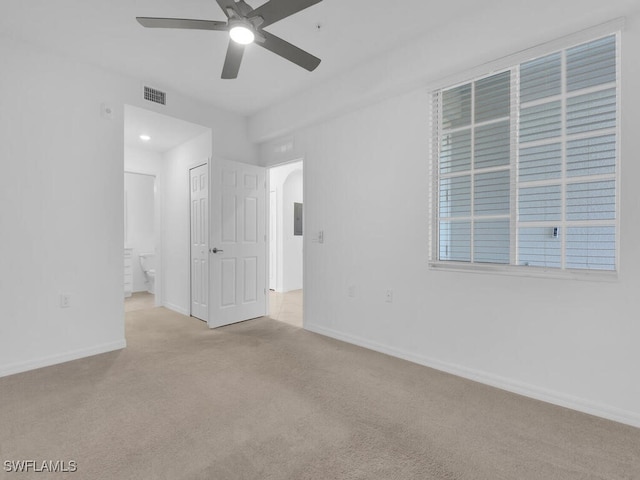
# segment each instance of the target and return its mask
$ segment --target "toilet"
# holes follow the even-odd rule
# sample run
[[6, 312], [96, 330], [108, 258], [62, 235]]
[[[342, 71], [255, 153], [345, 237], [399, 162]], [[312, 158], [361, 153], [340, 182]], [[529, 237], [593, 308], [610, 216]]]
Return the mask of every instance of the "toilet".
[[145, 276], [145, 280], [148, 287], [148, 292], [154, 294], [155, 294], [155, 253], [140, 253], [139, 255], [140, 265]]

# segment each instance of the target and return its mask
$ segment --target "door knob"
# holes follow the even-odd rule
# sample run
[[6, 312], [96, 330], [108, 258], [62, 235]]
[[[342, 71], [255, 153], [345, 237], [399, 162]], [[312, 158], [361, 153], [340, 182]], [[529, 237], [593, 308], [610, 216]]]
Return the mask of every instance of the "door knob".
[[210, 248], [210, 252], [216, 254], [214, 253], [219, 253], [223, 252], [223, 250], [215, 248], [211, 249]]

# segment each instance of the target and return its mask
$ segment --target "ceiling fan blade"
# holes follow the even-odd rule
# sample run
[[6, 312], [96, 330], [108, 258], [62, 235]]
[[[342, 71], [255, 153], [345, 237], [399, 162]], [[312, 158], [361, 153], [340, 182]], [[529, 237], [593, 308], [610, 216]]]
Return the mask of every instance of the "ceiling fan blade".
[[261, 28], [265, 27], [316, 4], [323, 0], [271, 0], [252, 11], [248, 17], [251, 18], [259, 16], [264, 19], [264, 23], [261, 24]]
[[186, 29], [209, 30], [227, 30], [228, 26], [225, 22], [205, 20], [181, 19], [171, 18], [136, 17], [138, 22], [143, 26], [149, 28], [171, 28]]
[[245, 46], [234, 41], [230, 40], [221, 77], [223, 79], [233, 79], [237, 78], [239, 70], [245, 47]]
[[237, 10], [236, 4], [234, 0], [216, 0], [218, 4], [223, 11], [227, 17], [229, 17], [229, 13], [227, 9], [231, 8], [234, 12], [238, 13], [238, 8]]
[[248, 16], [253, 10], [254, 9], [243, 0], [238, 0], [236, 4], [236, 10], [240, 12], [242, 16]]
[[292, 62], [309, 71], [313, 71], [320, 63], [322, 60], [314, 56], [276, 36], [265, 31], [261, 31], [261, 34], [265, 36], [265, 41], [261, 43], [256, 42], [256, 44]]

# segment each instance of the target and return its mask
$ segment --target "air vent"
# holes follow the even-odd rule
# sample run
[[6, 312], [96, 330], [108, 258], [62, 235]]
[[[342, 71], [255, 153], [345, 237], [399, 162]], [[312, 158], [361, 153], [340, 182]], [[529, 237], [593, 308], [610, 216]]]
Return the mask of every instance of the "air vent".
[[144, 86], [144, 99], [151, 102], [157, 103], [162, 105], [166, 105], [166, 93], [148, 86]]

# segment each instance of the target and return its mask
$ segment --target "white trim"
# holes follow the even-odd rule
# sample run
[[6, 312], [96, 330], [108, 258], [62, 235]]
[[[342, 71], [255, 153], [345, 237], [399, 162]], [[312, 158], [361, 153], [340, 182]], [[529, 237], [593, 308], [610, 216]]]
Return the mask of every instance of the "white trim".
[[[564, 137], [566, 137], [567, 141], [573, 141], [606, 136], [615, 135], [617, 131], [616, 127], [604, 129], [595, 131], [591, 131], [568, 134], [565, 133]], [[561, 143], [558, 137], [550, 137], [548, 138], [525, 142], [520, 142], [520, 148], [531, 148], [541, 146], [557, 144]]]
[[617, 282], [619, 279], [617, 271], [601, 270], [597, 270], [562, 269], [555, 267], [543, 267], [518, 265], [479, 263], [471, 264], [467, 262], [445, 261], [434, 261], [429, 263], [429, 269], [436, 271], [446, 271], [485, 274], [492, 274], [512, 276], [530, 277], [565, 280], [577, 280], [601, 282]]
[[[564, 228], [577, 227], [589, 227], [593, 226], [597, 227], [614, 226], [616, 225], [616, 219], [612, 220], [568, 220], [563, 223], [565, 223]], [[518, 227], [519, 228], [560, 227], [560, 220], [545, 220], [541, 221], [520, 221]], [[549, 267], [553, 269], [558, 267]]]
[[[519, 184], [522, 188], [527, 188], [543, 186], [560, 186], [563, 181], [567, 184], [596, 182], [616, 180], [616, 173], [607, 173], [609, 174], [586, 175], [571, 177], [557, 178], [546, 180], [520, 181]], [[594, 222], [592, 220], [588, 222]]]
[[[207, 158], [208, 172], [208, 200], [207, 204], [208, 212], [208, 217], [207, 248], [209, 252], [214, 240], [212, 215], [214, 200], [214, 192], [215, 188], [220, 186], [214, 184], [214, 180], [213, 176], [214, 170], [214, 164], [218, 162], [220, 157], [214, 157], [213, 153]], [[206, 293], [207, 297], [207, 325], [210, 329], [214, 328], [215, 323], [213, 320], [214, 312], [211, 307], [211, 303], [213, 296], [212, 281], [211, 281], [213, 269], [211, 263], [211, 254], [209, 254], [208, 271], [208, 288]], [[185, 313], [178, 307], [171, 305], [164, 305], [169, 309], [188, 316], [190, 312], [191, 306], [191, 244], [189, 239], [189, 282], [190, 286], [189, 291], [189, 313]], [[189, 205], [189, 228], [191, 232], [191, 214]], [[215, 143], [213, 131], [211, 131], [212, 135], [212, 141]], [[191, 186], [189, 186], [189, 200], [191, 195]], [[214, 146], [212, 142], [212, 152], [214, 151]], [[191, 233], [189, 233], [190, 240]]]
[[518, 219], [518, 209], [511, 207], [511, 202], [517, 203], [519, 196], [520, 185], [519, 180], [520, 156], [520, 139], [519, 135], [520, 129], [520, 119], [519, 110], [521, 107], [519, 86], [521, 82], [520, 73], [520, 68], [514, 68], [512, 72], [510, 87], [511, 91], [510, 99], [511, 103], [510, 118], [512, 122], [511, 126], [510, 145], [510, 162], [513, 161], [513, 165], [510, 171], [510, 213], [509, 223], [510, 229], [509, 262], [511, 265], [516, 264], [519, 257], [519, 232], [517, 227]]
[[[493, 125], [510, 120], [510, 116], [506, 116], [478, 122], [475, 121], [475, 116], [474, 112], [475, 108], [475, 89], [472, 89], [472, 103], [471, 108], [472, 123], [464, 126], [447, 129], [443, 128], [442, 131], [442, 135], [452, 134], [474, 129]], [[499, 73], [505, 73], [510, 70], [506, 70]], [[481, 80], [489, 77], [479, 78], [478, 80]], [[510, 79], [510, 85], [513, 83]], [[451, 89], [447, 89], [443, 91], [450, 90]]]
[[[484, 167], [476, 168], [475, 166], [470, 170], [466, 170], [462, 172], [444, 173], [440, 173], [440, 179], [444, 179], [460, 177], [479, 174], [500, 172], [505, 171], [511, 171], [511, 165], [501, 165], [499, 166], [488, 167]], [[473, 152], [474, 148], [472, 147], [471, 151]]]
[[616, 35], [616, 52], [617, 56], [616, 69], [616, 124], [615, 129], [616, 147], [615, 187], [616, 201], [616, 221], [615, 238], [616, 242], [615, 257], [615, 268], [618, 272], [621, 267], [620, 259], [621, 239], [621, 229], [622, 207], [621, 198], [622, 176], [622, 123], [623, 119], [622, 110], [622, 83], [621, 79], [622, 73], [622, 40], [623, 30], [621, 27], [620, 30]]
[[[469, 126], [471, 135], [470, 146], [470, 168], [469, 172], [470, 184], [470, 200], [469, 207], [470, 217], [469, 221], [470, 227], [470, 246], [469, 259], [470, 263], [474, 263], [475, 259], [475, 219], [476, 215], [475, 210], [476, 174], [476, 150], [475, 146], [476, 138], [476, 81], [470, 83], [471, 93], [470, 125]], [[440, 223], [442, 218], [438, 210], [438, 223]], [[438, 186], [438, 196], [440, 199], [440, 183]], [[447, 244], [447, 254], [451, 250]], [[440, 172], [440, 178], [444, 178], [442, 172]], [[440, 158], [434, 160], [440, 163]], [[440, 243], [440, 237], [437, 238], [439, 245]], [[437, 142], [441, 144], [439, 137]], [[499, 75], [500, 73], [496, 72], [496, 75]], [[441, 109], [444, 113], [444, 108]]]
[[150, 171], [150, 170], [141, 169], [137, 170], [129, 170], [125, 169], [124, 172], [126, 174], [130, 174], [147, 176], [151, 176], [155, 178], [159, 175], [158, 174]]
[[65, 353], [17, 363], [6, 365], [0, 367], [0, 377], [2, 377], [24, 372], [67, 362], [126, 348], [126, 339], [121, 340], [98, 345], [88, 348], [76, 350]]
[[403, 350], [387, 346], [352, 335], [339, 332], [335, 330], [308, 323], [303, 327], [309, 331], [399, 358], [421, 365], [527, 397], [592, 415], [640, 428], [640, 413], [624, 410], [563, 393], [474, 369], [407, 352]]
[[439, 217], [439, 221], [450, 222], [471, 222], [475, 219], [480, 221], [489, 220], [502, 220], [511, 218], [510, 214], [497, 214], [495, 215], [486, 215], [481, 217], [475, 216], [467, 216], [449, 217], [443, 216]]
[[163, 307], [175, 312], [186, 316], [190, 316], [190, 312], [189, 310], [166, 301], [163, 305]]
[[[439, 195], [439, 161], [435, 161], [440, 158], [440, 149], [439, 140], [440, 136], [439, 127], [442, 123], [441, 107], [441, 100], [442, 92], [429, 93], [429, 149], [430, 159], [428, 163], [428, 174], [429, 176], [427, 201], [429, 209], [428, 226], [428, 257], [430, 261], [434, 261], [439, 258], [439, 246], [435, 239], [439, 239], [440, 234], [438, 222], [439, 212], [439, 199], [435, 196]], [[437, 114], [437, 120], [433, 120]]]
[[[568, 129], [567, 124], [567, 48], [560, 51], [561, 59], [561, 96], [560, 94], [561, 116], [560, 149], [561, 157], [560, 188], [560, 199], [561, 211], [559, 224], [560, 232], [560, 240], [561, 244], [560, 249], [560, 269], [565, 271], [567, 262], [567, 161], [567, 149], [568, 145], [567, 136]], [[517, 221], [516, 228], [519, 230], [521, 222]], [[618, 115], [616, 118], [616, 125], [620, 124]], [[516, 199], [516, 211], [518, 206], [519, 199]], [[547, 185], [553, 185], [551, 182]]]
[[[560, 94], [526, 102], [520, 103], [520, 107], [523, 109], [547, 104], [555, 102], [560, 102], [564, 100], [581, 96], [611, 89], [617, 87], [617, 82], [612, 82], [589, 87], [570, 92], [566, 91], [566, 81], [564, 77], [561, 84], [563, 92]], [[566, 48], [561, 53], [563, 54], [561, 71], [563, 78], [566, 74]]]

